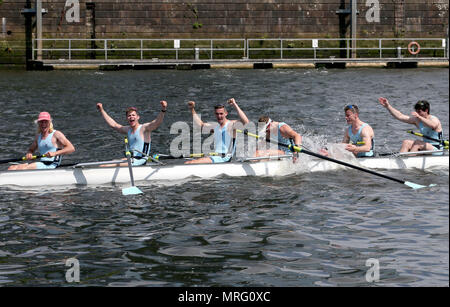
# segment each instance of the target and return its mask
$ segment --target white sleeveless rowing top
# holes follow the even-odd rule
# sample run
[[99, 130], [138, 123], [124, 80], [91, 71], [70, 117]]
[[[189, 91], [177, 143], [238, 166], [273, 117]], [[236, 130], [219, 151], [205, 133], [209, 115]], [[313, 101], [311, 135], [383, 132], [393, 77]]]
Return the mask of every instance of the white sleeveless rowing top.
[[214, 128], [214, 136], [215, 152], [222, 154], [226, 154], [229, 153], [232, 140], [232, 135], [231, 137], [230, 133], [227, 128], [228, 128], [229, 121], [228, 121], [223, 128], [218, 125]]
[[[356, 134], [353, 134], [352, 131], [352, 125], [350, 125], [348, 129], [348, 133], [351, 143], [355, 145], [356, 146], [361, 146], [363, 145], [358, 145], [358, 142], [362, 142], [363, 140], [361, 135], [362, 129], [368, 125], [367, 123], [364, 123], [360, 128]], [[370, 157], [374, 155], [373, 148], [374, 150], [374, 141], [372, 138], [371, 150], [368, 152], [359, 152], [357, 155], [357, 157]]]
[[[419, 128], [421, 133], [425, 136], [436, 139], [442, 139], [443, 135], [442, 134], [442, 130], [441, 132], [437, 132], [431, 128], [425, 125], [421, 122], [419, 122]], [[423, 141], [427, 143], [429, 143], [439, 149], [441, 148], [441, 144], [438, 142], [432, 140], [426, 139], [428, 138], [423, 138]]]
[[143, 125], [140, 125], [133, 134], [132, 132], [132, 128], [131, 127], [128, 131], [128, 136], [130, 152], [132, 152], [134, 158], [141, 158], [144, 156], [139, 152], [134, 150], [138, 150], [148, 155], [149, 155], [151, 147], [151, 143], [150, 142], [146, 143], [142, 137], [141, 138], [140, 131]]
[[[38, 144], [38, 150], [41, 155], [43, 155], [49, 152], [54, 152], [58, 150], [57, 146], [54, 145], [52, 141], [53, 136], [56, 131], [55, 129], [52, 133], [48, 134], [48, 136], [44, 139], [42, 139], [42, 134], [39, 134], [38, 139], [37, 146]], [[60, 156], [56, 156], [54, 157], [42, 157], [40, 160], [43, 162], [58, 162], [62, 161]]]

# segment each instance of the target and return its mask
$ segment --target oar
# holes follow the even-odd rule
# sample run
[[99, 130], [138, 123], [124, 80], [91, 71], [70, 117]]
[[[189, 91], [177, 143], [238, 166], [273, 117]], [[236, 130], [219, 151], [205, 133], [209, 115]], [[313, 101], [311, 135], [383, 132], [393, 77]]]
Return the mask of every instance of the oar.
[[125, 144], [127, 161], [130, 175], [131, 184], [132, 186], [131, 187], [122, 189], [122, 194], [125, 195], [132, 195], [141, 194], [143, 193], [140, 189], [135, 186], [134, 181], [132, 168], [131, 157], [131, 153], [128, 148], [128, 140], [129, 139], [125, 138]]
[[[322, 159], [326, 160], [342, 165], [378, 176], [387, 179], [403, 184], [414, 189], [424, 188], [425, 186], [406, 181], [395, 178], [370, 170], [338, 160], [325, 156], [309, 151], [298, 146], [288, 145], [283, 144], [272, 140], [268, 140], [264, 138], [266, 142], [270, 142], [276, 144], [280, 146], [286, 147], [296, 152], [303, 153]], [[243, 133], [246, 135], [259, 139], [263, 137], [250, 133], [246, 130], [242, 131], [237, 129], [237, 132]], [[432, 184], [428, 186], [431, 187], [436, 185]]]
[[357, 145], [365, 145], [365, 142], [364, 141], [360, 141], [355, 143], [351, 141], [350, 140], [350, 144]]
[[18, 162], [37, 159], [44, 157], [46, 156], [44, 155], [35, 155], [34, 157], [33, 155], [31, 159], [27, 159], [25, 156], [19, 158], [15, 158], [0, 160], [0, 164], [8, 163], [13, 162]]
[[166, 160], [167, 159], [183, 159], [198, 158], [206, 156], [217, 156], [220, 154], [218, 153], [212, 152], [207, 154], [201, 153], [197, 153], [191, 154], [187, 156], [183, 156], [177, 157], [171, 155], [161, 154], [155, 154], [151, 157], [156, 160], [162, 159]]
[[432, 138], [417, 132], [415, 132], [411, 130], [407, 130], [407, 133], [413, 134], [413, 135], [425, 138], [429, 140], [436, 141], [434, 142], [439, 142], [439, 143], [444, 145], [447, 149], [449, 145], [449, 140], [443, 140]]

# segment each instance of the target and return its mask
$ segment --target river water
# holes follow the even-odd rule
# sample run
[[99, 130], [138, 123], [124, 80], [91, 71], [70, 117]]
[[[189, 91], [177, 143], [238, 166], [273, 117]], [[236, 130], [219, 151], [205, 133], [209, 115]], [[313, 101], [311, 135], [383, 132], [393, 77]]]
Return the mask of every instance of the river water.
[[[435, 183], [437, 187], [415, 190], [382, 178], [348, 169], [333, 172], [309, 173], [277, 177], [215, 178], [211, 180], [194, 179], [181, 182], [137, 183], [145, 194], [135, 197], [123, 197], [119, 186], [75, 187], [64, 189], [22, 190], [0, 187], [0, 286], [72, 286], [65, 276], [73, 266], [65, 266], [68, 259], [77, 258], [80, 270], [80, 286], [221, 286], [274, 286], [278, 287], [325, 286], [449, 286], [449, 169], [380, 171], [391, 176], [422, 184]], [[125, 124], [124, 110], [128, 106], [137, 106], [141, 112], [141, 122], [153, 121], [160, 109], [159, 100], [168, 100], [169, 106], [163, 125], [153, 133], [152, 151], [165, 153], [175, 136], [169, 134], [171, 124], [178, 121], [192, 122], [185, 102], [195, 100], [203, 119], [214, 121], [212, 106], [234, 97], [252, 122], [263, 114], [269, 114], [274, 120], [284, 121], [304, 135], [305, 143], [316, 151], [322, 144], [340, 142], [346, 126], [342, 108], [348, 104], [357, 104], [361, 110], [360, 118], [374, 127], [378, 152], [396, 152], [404, 138], [415, 138], [404, 131], [413, 127], [393, 119], [377, 101], [378, 96], [388, 97], [394, 106], [409, 115], [416, 101], [423, 98], [431, 102], [431, 112], [441, 119], [446, 139], [449, 134], [449, 69], [360, 69], [340, 70], [310, 69], [280, 70], [119, 71], [115, 72], [79, 71], [27, 72], [0, 71], [0, 117], [0, 159], [23, 155], [31, 143], [35, 132], [34, 121], [41, 110], [49, 111], [53, 115], [55, 128], [62, 130], [78, 150], [65, 158], [64, 163], [115, 159], [123, 154], [123, 138], [108, 127], [94, 107], [100, 100], [109, 114], [119, 122]], [[376, 261], [379, 265], [379, 281], [370, 283], [367, 278], [376, 267]], [[232, 109], [228, 118], [236, 119], [236, 112]]]

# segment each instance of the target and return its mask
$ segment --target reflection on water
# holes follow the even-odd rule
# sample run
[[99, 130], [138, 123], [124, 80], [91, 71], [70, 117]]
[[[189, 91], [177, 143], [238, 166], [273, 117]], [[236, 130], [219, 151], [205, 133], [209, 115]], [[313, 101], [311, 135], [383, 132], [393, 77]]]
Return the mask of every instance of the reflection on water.
[[[414, 191], [400, 184], [354, 170], [344, 170], [322, 173], [302, 173], [282, 177], [193, 179], [177, 182], [137, 183], [145, 194], [135, 197], [123, 197], [119, 186], [77, 187], [28, 191], [0, 188], [0, 285], [67, 285], [65, 260], [75, 257], [80, 261], [81, 285], [144, 286], [372, 286], [365, 280], [367, 258], [378, 259], [380, 264], [380, 286], [448, 286], [448, 168], [428, 171], [406, 170], [382, 172], [391, 176], [423, 184], [436, 183], [436, 187]], [[2, 112], [0, 116], [1, 157], [24, 154], [34, 135], [33, 121], [39, 111], [46, 109], [54, 116], [56, 128], [62, 130], [77, 147], [77, 152], [65, 159], [66, 163], [118, 158], [122, 151], [122, 138], [104, 124], [94, 105], [100, 100], [112, 116], [124, 124], [123, 109], [133, 104], [141, 110], [144, 121], [152, 120], [158, 112], [159, 99], [166, 99], [170, 105], [164, 124], [153, 135], [152, 148], [157, 152], [165, 152], [174, 136], [169, 135], [170, 124], [181, 120], [190, 121], [185, 102], [192, 99], [198, 102], [198, 111], [208, 120], [213, 120], [212, 106], [231, 97], [235, 98], [252, 121], [264, 113], [290, 124], [304, 134], [309, 147], [315, 150], [327, 142], [340, 141], [345, 124], [342, 107], [350, 102], [360, 105], [362, 119], [371, 123], [375, 130], [377, 149], [396, 151], [409, 126], [394, 120], [375, 102], [379, 95], [390, 97], [397, 107], [406, 113], [419, 98], [430, 100], [435, 114], [448, 114], [448, 71], [439, 69], [395, 70], [254, 70], [113, 72], [1, 72], [0, 80]], [[448, 135], [448, 116], [441, 116], [444, 134]], [[235, 118], [235, 110], [229, 116]]]

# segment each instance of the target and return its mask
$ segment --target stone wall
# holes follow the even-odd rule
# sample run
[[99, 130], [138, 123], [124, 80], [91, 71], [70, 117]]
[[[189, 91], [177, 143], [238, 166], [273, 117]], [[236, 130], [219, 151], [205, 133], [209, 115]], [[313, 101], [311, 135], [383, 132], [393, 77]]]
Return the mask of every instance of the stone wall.
[[[316, 37], [336, 38], [350, 36], [349, 15], [344, 12], [351, 8], [350, 0], [190, 0], [183, 1], [120, 0], [43, 0], [43, 7], [49, 11], [43, 18], [43, 37], [98, 38], [113, 37], [130, 38], [134, 37], [147, 38], [306, 38]], [[444, 38], [448, 35], [449, 0], [357, 0], [357, 6], [359, 13], [357, 20], [357, 37], [433, 37]], [[25, 36], [24, 18], [20, 13], [28, 0], [0, 0], [0, 62], [14, 61], [22, 56]], [[76, 14], [71, 2], [79, 3], [79, 20]], [[338, 14], [339, 10], [345, 14]]]

